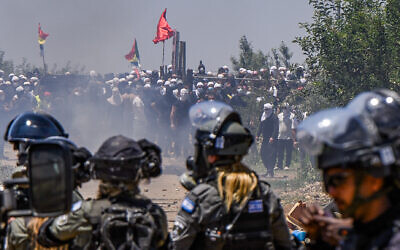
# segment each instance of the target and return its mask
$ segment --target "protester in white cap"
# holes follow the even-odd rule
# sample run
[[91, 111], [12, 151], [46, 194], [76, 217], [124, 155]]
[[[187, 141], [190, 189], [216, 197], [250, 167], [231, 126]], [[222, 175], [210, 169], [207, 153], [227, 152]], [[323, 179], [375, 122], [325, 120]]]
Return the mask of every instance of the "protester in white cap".
[[198, 82], [196, 85], [197, 88], [201, 88], [205, 85], [201, 82]]

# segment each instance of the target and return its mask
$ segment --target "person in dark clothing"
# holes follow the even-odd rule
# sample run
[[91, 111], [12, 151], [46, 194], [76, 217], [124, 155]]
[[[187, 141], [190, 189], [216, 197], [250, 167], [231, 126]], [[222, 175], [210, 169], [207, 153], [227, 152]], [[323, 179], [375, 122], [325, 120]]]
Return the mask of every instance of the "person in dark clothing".
[[257, 133], [257, 141], [262, 134], [262, 142], [260, 152], [261, 158], [264, 165], [267, 170], [266, 176], [274, 177], [274, 167], [276, 160], [276, 149], [275, 142], [277, 138], [279, 129], [279, 123], [277, 117], [273, 111], [273, 105], [269, 103], [264, 104], [264, 109], [263, 113], [261, 117], [261, 121]]
[[307, 208], [299, 219], [308, 233], [311, 249], [400, 249], [400, 231], [399, 174], [400, 164], [398, 159], [400, 151], [399, 145], [400, 137], [400, 97], [397, 93], [387, 90], [378, 90], [362, 93], [353, 99], [346, 107], [321, 111], [304, 120], [298, 127], [297, 136], [307, 151], [317, 157], [318, 168], [322, 170], [325, 189], [335, 202], [338, 209], [344, 218], [354, 219], [353, 226], [344, 231], [339, 228], [344, 233], [336, 245], [329, 246], [329, 238], [325, 232], [340, 225], [340, 221], [327, 217], [319, 207], [313, 206]]
[[186, 157], [188, 155], [190, 127], [190, 123], [188, 113], [189, 109], [192, 104], [189, 99], [189, 93], [187, 89], [183, 88], [180, 92], [180, 97], [175, 102], [172, 106], [170, 116], [171, 128], [173, 133], [174, 145], [174, 153], [176, 157], [181, 156], [182, 152]]
[[197, 74], [201, 75], [205, 75], [205, 67], [203, 63], [202, 64], [202, 60], [201, 59], [198, 67], [198, 71], [199, 73]]

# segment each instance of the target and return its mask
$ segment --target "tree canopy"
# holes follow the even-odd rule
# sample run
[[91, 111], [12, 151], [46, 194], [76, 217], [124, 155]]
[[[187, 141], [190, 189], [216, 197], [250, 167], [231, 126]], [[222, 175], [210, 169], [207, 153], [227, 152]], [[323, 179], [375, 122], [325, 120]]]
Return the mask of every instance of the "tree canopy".
[[314, 9], [313, 21], [309, 23], [300, 23], [308, 34], [302, 37], [297, 37], [295, 41], [299, 44], [307, 57], [306, 62], [311, 74], [314, 90], [312, 95], [321, 95], [333, 105], [343, 105], [360, 92], [377, 88], [387, 88], [398, 91], [400, 80], [400, 1], [396, 0], [309, 0]]

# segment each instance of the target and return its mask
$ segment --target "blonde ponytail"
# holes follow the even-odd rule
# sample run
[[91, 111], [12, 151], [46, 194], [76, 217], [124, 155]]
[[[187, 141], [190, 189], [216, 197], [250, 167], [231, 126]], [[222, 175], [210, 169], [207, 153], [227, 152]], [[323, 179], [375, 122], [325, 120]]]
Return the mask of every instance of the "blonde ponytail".
[[33, 217], [30, 220], [27, 227], [28, 229], [28, 233], [30, 237], [30, 249], [37, 250], [67, 250], [68, 248], [68, 244], [57, 247], [46, 248], [37, 243], [37, 237], [41, 226], [48, 218]]
[[256, 188], [258, 183], [257, 176], [248, 168], [244, 165], [239, 162], [232, 165], [217, 168], [218, 174], [218, 191], [221, 198], [223, 198], [225, 206], [229, 213], [233, 201], [242, 205], [247, 201], [246, 196]]

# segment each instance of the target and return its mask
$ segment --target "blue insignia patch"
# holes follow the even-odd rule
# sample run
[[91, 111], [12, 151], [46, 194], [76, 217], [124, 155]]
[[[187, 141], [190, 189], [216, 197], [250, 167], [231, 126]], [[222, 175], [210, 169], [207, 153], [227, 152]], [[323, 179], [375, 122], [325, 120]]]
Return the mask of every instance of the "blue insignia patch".
[[186, 197], [183, 201], [181, 207], [183, 210], [191, 214], [194, 210], [195, 206], [195, 203], [188, 198]]
[[74, 212], [80, 209], [82, 205], [82, 201], [80, 201], [82, 200], [78, 201], [73, 204], [72, 203], [71, 211]]
[[248, 203], [248, 212], [251, 213], [259, 213], [264, 211], [263, 208], [263, 201], [261, 200], [250, 200]]

